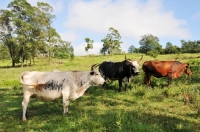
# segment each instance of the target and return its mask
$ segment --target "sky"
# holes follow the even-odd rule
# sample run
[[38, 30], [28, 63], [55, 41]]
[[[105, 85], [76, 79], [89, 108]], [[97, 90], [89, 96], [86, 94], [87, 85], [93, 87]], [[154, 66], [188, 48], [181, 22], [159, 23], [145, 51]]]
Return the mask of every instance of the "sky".
[[[151, 34], [159, 38], [159, 43], [165, 48], [167, 42], [171, 42], [174, 45], [181, 47], [181, 43], [180, 40], [190, 41], [200, 40], [200, 0], [39, 0], [41, 2], [47, 3], [53, 7], [54, 11], [52, 14], [56, 15], [56, 19], [54, 19], [52, 25], [61, 36], [62, 40], [69, 41], [74, 48], [74, 52], [76, 56], [81, 55], [98, 54], [103, 45], [101, 41], [109, 33], [109, 28], [112, 27], [120, 33], [121, 37], [121, 41], [123, 42], [121, 46], [122, 50], [127, 52], [129, 47], [132, 45], [139, 49], [140, 46], [139, 41], [141, 40], [141, 36]], [[85, 52], [85, 44], [86, 46], [85, 38], [89, 38], [94, 41], [93, 45], [93, 49], [89, 49], [89, 53]], [[1, 0], [0, 9], [7, 9], [8, 4], [13, 0]], [[33, 6], [36, 6], [38, 1], [38, 0], [26, 0]]]

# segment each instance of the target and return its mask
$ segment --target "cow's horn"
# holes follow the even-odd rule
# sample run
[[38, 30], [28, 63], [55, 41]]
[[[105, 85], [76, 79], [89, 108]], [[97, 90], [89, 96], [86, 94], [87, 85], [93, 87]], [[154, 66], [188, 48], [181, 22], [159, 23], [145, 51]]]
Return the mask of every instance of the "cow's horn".
[[98, 66], [101, 65], [97, 63], [97, 64], [92, 65], [91, 70], [92, 70]]
[[138, 64], [143, 58], [143, 54], [142, 57], [138, 60]]
[[130, 60], [126, 60], [131, 63], [133, 62]]
[[125, 61], [126, 59], [126, 54], [125, 56]]

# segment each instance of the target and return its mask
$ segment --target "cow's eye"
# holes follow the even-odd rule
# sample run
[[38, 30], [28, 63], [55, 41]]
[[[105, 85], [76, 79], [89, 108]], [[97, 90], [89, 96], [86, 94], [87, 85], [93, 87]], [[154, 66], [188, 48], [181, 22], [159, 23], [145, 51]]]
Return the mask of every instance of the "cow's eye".
[[90, 72], [91, 76], [92, 75], [96, 74], [94, 72]]

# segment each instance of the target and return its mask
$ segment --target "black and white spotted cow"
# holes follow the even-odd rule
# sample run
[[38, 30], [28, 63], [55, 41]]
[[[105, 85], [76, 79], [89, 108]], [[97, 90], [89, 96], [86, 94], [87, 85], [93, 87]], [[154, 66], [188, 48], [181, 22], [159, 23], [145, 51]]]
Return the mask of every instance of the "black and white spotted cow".
[[63, 101], [64, 113], [68, 113], [68, 107], [70, 103], [70, 100], [74, 100], [82, 96], [87, 89], [91, 86], [102, 85], [105, 81], [100, 74], [98, 70], [94, 68], [98, 65], [94, 65], [91, 67], [91, 71], [71, 71], [61, 72], [62, 71], [55, 72], [47, 72], [31, 71], [33, 72], [27, 71], [22, 73], [20, 77], [20, 80], [22, 84], [23, 88], [23, 99], [22, 103], [23, 113], [23, 121], [26, 121], [26, 112], [29, 101], [31, 96], [34, 95], [44, 100], [50, 101], [60, 97], [62, 96]]
[[125, 91], [127, 90], [127, 86], [128, 84], [131, 80], [131, 76], [134, 76], [139, 75], [139, 62], [142, 60], [143, 56], [142, 56], [140, 60], [137, 61], [129, 59], [128, 58], [127, 60], [125, 56], [125, 60], [121, 62], [117, 62], [107, 61], [102, 62], [99, 66], [99, 71], [103, 78], [109, 80], [113, 81], [118, 80], [119, 84], [119, 92], [121, 91], [122, 83], [122, 81], [125, 85]]

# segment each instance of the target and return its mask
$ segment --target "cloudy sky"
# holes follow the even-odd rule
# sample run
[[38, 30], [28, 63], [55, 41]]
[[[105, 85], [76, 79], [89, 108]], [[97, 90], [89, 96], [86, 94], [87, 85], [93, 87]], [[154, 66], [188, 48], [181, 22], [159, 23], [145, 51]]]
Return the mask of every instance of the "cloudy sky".
[[[122, 38], [121, 39], [123, 43], [121, 47], [123, 51], [127, 51], [130, 45], [134, 45], [136, 48], [140, 47], [139, 42], [142, 36], [146, 34], [151, 34], [156, 36], [160, 39], [159, 43], [165, 48], [167, 42], [170, 42], [174, 45], [181, 46], [180, 40], [200, 40], [200, 0], [39, 0], [41, 2], [45, 2], [49, 4], [53, 7], [56, 18], [53, 22], [53, 26], [61, 36], [63, 40], [70, 41], [75, 50], [75, 55], [87, 55], [84, 48], [85, 42], [85, 38], [87, 37], [94, 40], [93, 46], [94, 48], [89, 50], [89, 54], [99, 54], [100, 49], [103, 44], [101, 41], [109, 32], [109, 28], [112, 27], [118, 30]], [[2, 0], [1, 2], [0, 9], [6, 9], [8, 4], [13, 0]], [[27, 0], [30, 3], [34, 6], [36, 6], [38, 0]]]

